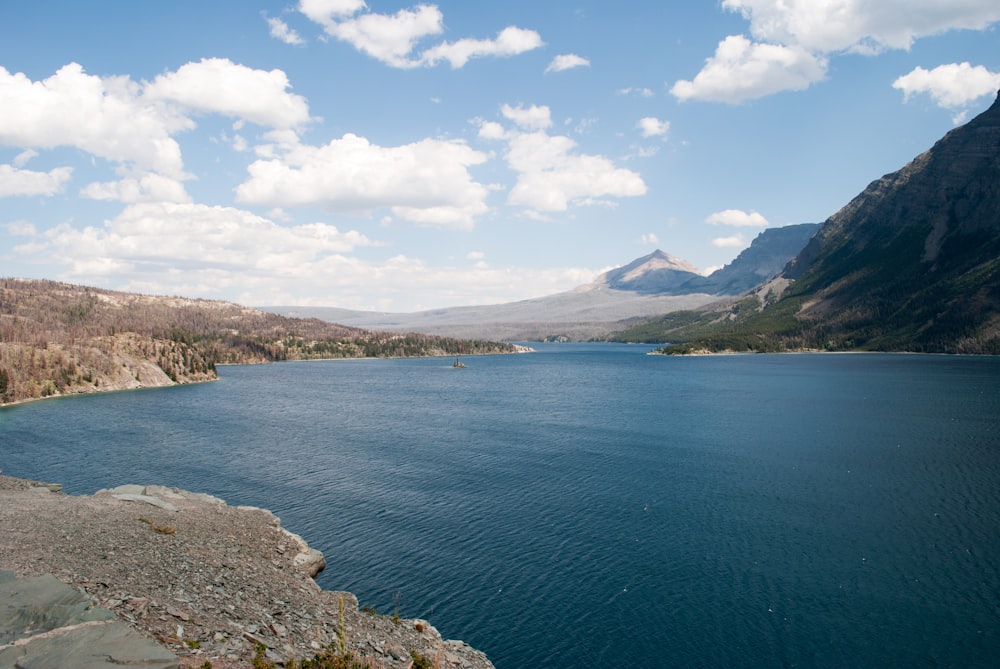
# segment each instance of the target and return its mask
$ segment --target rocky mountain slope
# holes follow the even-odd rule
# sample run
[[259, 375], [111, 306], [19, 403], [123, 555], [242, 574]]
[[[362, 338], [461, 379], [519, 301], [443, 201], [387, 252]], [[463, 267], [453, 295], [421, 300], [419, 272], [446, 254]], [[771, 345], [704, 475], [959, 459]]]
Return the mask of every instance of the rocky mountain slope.
[[705, 278], [693, 265], [659, 250], [602, 274], [591, 283], [563, 293], [498, 305], [458, 307], [411, 313], [380, 313], [317, 307], [261, 307], [266, 310], [290, 316], [318, 318], [351, 326], [393, 331], [412, 331], [456, 337], [500, 339], [506, 341], [526, 341], [550, 339], [586, 340], [603, 338], [626, 327], [627, 322], [664, 313], [692, 309], [718, 301], [722, 297], [742, 294], [781, 271], [785, 264], [801, 250], [818, 227], [815, 223], [764, 230], [731, 264]]
[[700, 315], [674, 316], [662, 321], [659, 335], [663, 340], [689, 341], [689, 348], [709, 350], [778, 350], [808, 348], [828, 350], [881, 350], [1000, 354], [1000, 95], [994, 105], [968, 123], [953, 130], [902, 169], [878, 179], [828, 220], [776, 281], [753, 297], [727, 310], [707, 310]]

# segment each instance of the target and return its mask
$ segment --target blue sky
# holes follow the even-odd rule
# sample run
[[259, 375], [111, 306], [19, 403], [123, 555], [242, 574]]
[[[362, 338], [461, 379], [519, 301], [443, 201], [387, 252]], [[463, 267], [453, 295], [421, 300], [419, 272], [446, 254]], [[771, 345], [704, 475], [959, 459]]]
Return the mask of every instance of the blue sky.
[[122, 290], [231, 300], [250, 305], [319, 305], [397, 311], [507, 302], [565, 291], [658, 248], [709, 271], [731, 261], [763, 228], [824, 220], [879, 176], [902, 166], [949, 130], [990, 106], [1000, 85], [1000, 5], [994, 0], [724, 0], [720, 2], [446, 1], [422, 4], [374, 0], [74, 2], [5, 2], [0, 10], [0, 275], [46, 278]]

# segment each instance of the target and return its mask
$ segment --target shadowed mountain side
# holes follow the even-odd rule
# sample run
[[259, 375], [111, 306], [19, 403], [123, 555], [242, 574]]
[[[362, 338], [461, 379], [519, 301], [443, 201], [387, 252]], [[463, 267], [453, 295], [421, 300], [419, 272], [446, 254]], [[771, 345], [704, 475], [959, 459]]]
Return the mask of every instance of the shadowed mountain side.
[[712, 310], [659, 324], [658, 339], [686, 343], [672, 351], [770, 350], [807, 349], [838, 350], [868, 350], [1000, 354], [1000, 95], [990, 108], [965, 125], [954, 129], [903, 168], [876, 180], [827, 221], [775, 282], [769, 294], [764, 288], [725, 311]]
[[782, 272], [789, 261], [802, 251], [810, 240], [820, 228], [819, 223], [805, 223], [763, 230], [753, 241], [751, 246], [741, 252], [733, 262], [707, 276], [698, 276], [685, 283], [684, 288], [690, 291], [732, 296], [746, 293]]

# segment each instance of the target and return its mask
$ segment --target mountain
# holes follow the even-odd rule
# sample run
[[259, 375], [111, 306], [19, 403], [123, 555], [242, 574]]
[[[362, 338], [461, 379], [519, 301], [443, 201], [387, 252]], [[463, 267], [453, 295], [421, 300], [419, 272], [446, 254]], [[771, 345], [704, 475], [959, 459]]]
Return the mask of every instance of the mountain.
[[676, 258], [658, 249], [652, 253], [637, 259], [624, 266], [607, 271], [598, 277], [594, 283], [602, 283], [613, 290], [629, 291], [641, 294], [689, 294], [693, 292], [708, 292], [683, 290], [683, 286], [693, 279], [702, 278], [696, 267], [686, 261]]
[[701, 276], [695, 277], [685, 284], [684, 288], [698, 292], [705, 292], [717, 295], [740, 295], [751, 290], [782, 272], [788, 262], [801, 252], [820, 227], [819, 223], [806, 223], [776, 228], [770, 228], [763, 231], [756, 237], [748, 248], [743, 250], [733, 262], [705, 277]]
[[409, 313], [366, 312], [322, 307], [261, 307], [266, 310], [288, 316], [318, 318], [351, 326], [393, 331], [411, 331], [456, 337], [525, 341], [549, 339], [587, 340], [606, 337], [626, 327], [628, 322], [674, 311], [694, 309], [717, 301], [722, 297], [740, 295], [777, 274], [805, 245], [819, 224], [805, 224], [765, 230], [730, 264], [707, 277], [700, 275], [692, 264], [659, 250], [601, 274], [593, 282], [562, 293], [505, 304], [457, 307]]
[[955, 128], [906, 166], [875, 181], [827, 221], [777, 279], [755, 297], [740, 302], [726, 313], [709, 310], [675, 319], [660, 333], [664, 338], [689, 342], [685, 349], [781, 350], [800, 347], [828, 350], [878, 350], [1000, 354], [1000, 95], [990, 108], [960, 128]]

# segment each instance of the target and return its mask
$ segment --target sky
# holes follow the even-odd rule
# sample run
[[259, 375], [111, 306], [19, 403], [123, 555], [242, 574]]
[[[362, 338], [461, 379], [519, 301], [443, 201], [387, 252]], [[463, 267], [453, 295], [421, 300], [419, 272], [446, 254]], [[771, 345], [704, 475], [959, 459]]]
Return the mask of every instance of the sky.
[[734, 259], [764, 228], [825, 220], [881, 175], [897, 170], [952, 129], [989, 107], [1000, 88], [1000, 2], [989, 0], [476, 1], [290, 0], [104, 0], [92, 2], [38, 0], [0, 3], [0, 276], [50, 279], [116, 290], [228, 300], [247, 305], [324, 306], [398, 312], [510, 302], [562, 292], [590, 282], [601, 272], [660, 249], [709, 273]]

